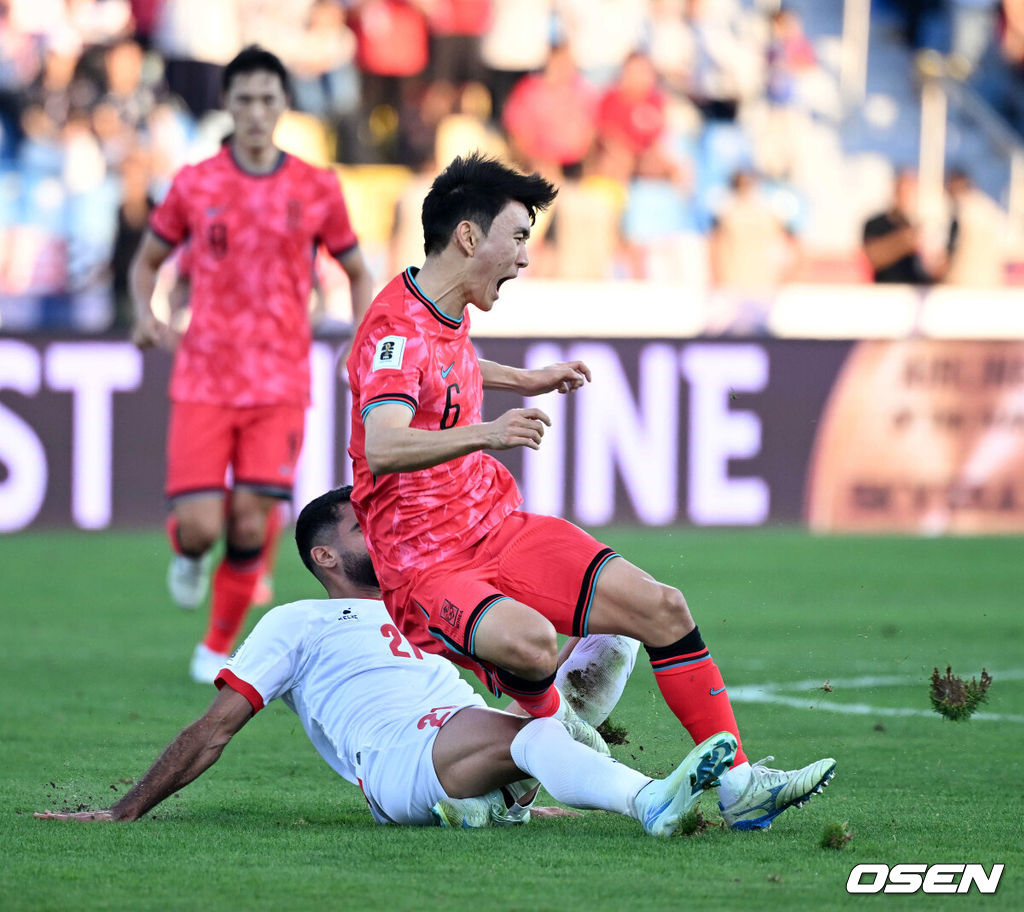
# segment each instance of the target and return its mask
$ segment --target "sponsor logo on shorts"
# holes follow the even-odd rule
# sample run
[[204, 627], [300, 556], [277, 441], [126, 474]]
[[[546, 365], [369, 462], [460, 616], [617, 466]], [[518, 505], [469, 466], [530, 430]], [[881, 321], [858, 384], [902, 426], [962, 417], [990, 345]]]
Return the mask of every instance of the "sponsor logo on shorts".
[[954, 893], [968, 893], [973, 888], [984, 894], [995, 893], [1004, 868], [1004, 864], [994, 864], [988, 874], [982, 864], [900, 864], [890, 867], [885, 864], [862, 863], [855, 866], [850, 873], [846, 886], [847, 893], [914, 893], [921, 892], [931, 894]]
[[443, 622], [453, 628], [457, 627], [462, 614], [462, 610], [448, 600], [444, 600], [440, 610], [440, 617]]

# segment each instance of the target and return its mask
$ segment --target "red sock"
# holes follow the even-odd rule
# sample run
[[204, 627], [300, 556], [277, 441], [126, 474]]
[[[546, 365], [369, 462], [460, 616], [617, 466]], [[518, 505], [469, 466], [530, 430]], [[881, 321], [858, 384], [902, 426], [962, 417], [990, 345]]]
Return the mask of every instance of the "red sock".
[[537, 696], [516, 695], [515, 699], [529, 715], [539, 718], [552, 716], [557, 712], [561, 704], [561, 699], [556, 687], [552, 686], [542, 694]]
[[495, 677], [502, 692], [515, 700], [531, 716], [540, 718], [554, 715], [560, 707], [561, 699], [558, 691], [554, 684], [554, 674], [541, 681], [531, 681], [513, 674], [505, 669], [498, 667], [495, 671]]
[[647, 647], [657, 684], [668, 706], [697, 744], [720, 731], [728, 731], [736, 736], [738, 744], [734, 765], [745, 762], [747, 758], [741, 744], [737, 722], [720, 672], [696, 629], [677, 643], [661, 648]]
[[218, 566], [212, 581], [211, 611], [207, 631], [203, 642], [212, 651], [225, 654], [230, 652], [251, 604], [253, 593], [261, 572], [261, 559], [257, 556], [244, 562], [239, 562], [225, 557]]

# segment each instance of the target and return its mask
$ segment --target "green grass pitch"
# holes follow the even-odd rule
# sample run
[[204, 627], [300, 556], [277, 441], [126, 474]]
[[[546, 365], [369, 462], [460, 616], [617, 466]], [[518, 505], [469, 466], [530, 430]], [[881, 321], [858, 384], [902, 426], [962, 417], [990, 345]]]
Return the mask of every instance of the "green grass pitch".
[[[242, 731], [211, 771], [136, 824], [78, 824], [32, 819], [36, 809], [109, 805], [214, 694], [186, 679], [187, 659], [205, 624], [205, 613], [183, 614], [169, 604], [164, 589], [167, 550], [160, 532], [33, 532], [0, 538], [0, 906], [1, 910], [417, 910], [697, 910], [862, 908], [901, 903], [927, 909], [1024, 908], [1022, 749], [1024, 745], [1024, 542], [1016, 538], [816, 538], [795, 530], [729, 531], [609, 529], [599, 535], [660, 579], [681, 587], [726, 678], [751, 760], [774, 753], [776, 766], [793, 767], [827, 754], [838, 758], [837, 778], [822, 796], [782, 815], [768, 832], [733, 833], [714, 826], [697, 835], [655, 841], [626, 818], [592, 811], [577, 819], [539, 820], [516, 830], [450, 831], [375, 826], [357, 789], [337, 778], [308, 744], [294, 715], [275, 703]], [[851, 868], [858, 863], [1002, 863], [1006, 867], [996, 895], [847, 896], [845, 886]], [[628, 730], [629, 743], [612, 748], [614, 756], [653, 776], [671, 769], [690, 742], [661, 702], [643, 652], [612, 721]], [[969, 677], [987, 668], [994, 678], [987, 704], [968, 722], [950, 723], [930, 710], [927, 685], [933, 666]], [[279, 602], [320, 594], [285, 540], [276, 577]], [[854, 838], [840, 851], [820, 847], [823, 831], [831, 823], [844, 824]], [[711, 793], [700, 804], [709, 822], [720, 819]]]

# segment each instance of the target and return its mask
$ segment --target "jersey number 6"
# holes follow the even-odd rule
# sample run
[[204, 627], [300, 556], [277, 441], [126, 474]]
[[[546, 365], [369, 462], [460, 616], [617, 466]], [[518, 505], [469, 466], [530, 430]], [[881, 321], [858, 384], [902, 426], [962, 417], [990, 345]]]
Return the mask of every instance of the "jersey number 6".
[[456, 394], [460, 392], [459, 384], [453, 383], [447, 387], [445, 408], [441, 418], [440, 425], [440, 429], [449, 429], [453, 427], [457, 424], [460, 414], [460, 404], [453, 400], [453, 392]]

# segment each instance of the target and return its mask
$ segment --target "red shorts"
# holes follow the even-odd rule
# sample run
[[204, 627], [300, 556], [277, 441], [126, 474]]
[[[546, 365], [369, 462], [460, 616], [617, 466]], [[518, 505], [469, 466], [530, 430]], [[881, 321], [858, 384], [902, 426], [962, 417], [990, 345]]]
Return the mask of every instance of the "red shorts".
[[587, 636], [589, 616], [598, 579], [603, 568], [617, 553], [565, 520], [515, 511], [470, 550], [419, 573], [403, 588], [387, 595], [389, 604], [405, 606], [407, 614], [423, 614], [430, 634], [454, 652], [473, 656], [476, 628], [491, 606], [508, 597], [531, 607], [549, 620], [560, 634]]
[[232, 466], [234, 486], [252, 489], [270, 496], [287, 498], [291, 496], [296, 464], [304, 439], [305, 407], [285, 405], [245, 407], [229, 407], [187, 402], [172, 402], [168, 432], [166, 494], [169, 500], [195, 494], [224, 492], [227, 467]]

